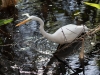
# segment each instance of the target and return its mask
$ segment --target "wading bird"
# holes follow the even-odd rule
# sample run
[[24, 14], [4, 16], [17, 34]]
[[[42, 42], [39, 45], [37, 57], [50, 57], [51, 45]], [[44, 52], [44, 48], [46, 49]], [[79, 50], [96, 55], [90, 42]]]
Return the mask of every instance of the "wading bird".
[[19, 26], [26, 23], [26, 22], [33, 21], [38, 21], [40, 25], [40, 27], [39, 28], [42, 35], [49, 40], [59, 44], [63, 44], [72, 42], [73, 40], [83, 33], [89, 30], [88, 29], [85, 25], [82, 25], [78, 26], [73, 24], [69, 24], [58, 29], [55, 33], [51, 34], [47, 33], [44, 29], [44, 23], [42, 19], [38, 17], [34, 16], [28, 16], [28, 19], [25, 20], [16, 25], [17, 26]]

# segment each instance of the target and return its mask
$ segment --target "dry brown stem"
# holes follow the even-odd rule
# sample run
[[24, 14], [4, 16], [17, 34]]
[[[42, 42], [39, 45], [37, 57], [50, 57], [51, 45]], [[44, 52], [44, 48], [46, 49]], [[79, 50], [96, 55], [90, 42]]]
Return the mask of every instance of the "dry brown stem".
[[4, 7], [13, 6], [17, 4], [18, 0], [2, 0], [2, 5], [0, 6]]

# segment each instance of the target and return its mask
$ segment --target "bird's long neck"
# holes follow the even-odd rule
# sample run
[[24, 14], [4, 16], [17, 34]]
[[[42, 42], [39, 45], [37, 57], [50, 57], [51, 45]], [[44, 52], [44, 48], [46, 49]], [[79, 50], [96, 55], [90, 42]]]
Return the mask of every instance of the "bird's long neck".
[[40, 26], [39, 28], [42, 35], [48, 39], [52, 41], [54, 41], [53, 38], [55, 37], [51, 34], [47, 33], [44, 29], [44, 24], [43, 20], [37, 17], [36, 20], [39, 22]]

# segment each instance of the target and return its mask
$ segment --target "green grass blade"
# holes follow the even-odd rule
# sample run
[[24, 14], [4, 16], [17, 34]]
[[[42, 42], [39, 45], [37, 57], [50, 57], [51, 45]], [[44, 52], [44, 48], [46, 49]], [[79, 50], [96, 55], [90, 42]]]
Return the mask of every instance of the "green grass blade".
[[9, 18], [11, 19], [1, 19], [0, 22], [0, 26], [10, 23], [13, 21], [13, 18]]

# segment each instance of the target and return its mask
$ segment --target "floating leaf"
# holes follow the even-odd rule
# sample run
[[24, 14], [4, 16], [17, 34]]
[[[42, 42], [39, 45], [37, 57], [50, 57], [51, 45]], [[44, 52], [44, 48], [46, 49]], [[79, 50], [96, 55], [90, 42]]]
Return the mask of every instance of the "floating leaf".
[[73, 15], [79, 15], [80, 13], [81, 12], [77, 12]]
[[100, 9], [100, 4], [93, 3], [85, 2], [84, 1], [85, 4], [90, 6], [95, 7], [98, 9]]
[[9, 18], [11, 19], [4, 19], [0, 20], [0, 26], [10, 23], [13, 21], [13, 18]]

